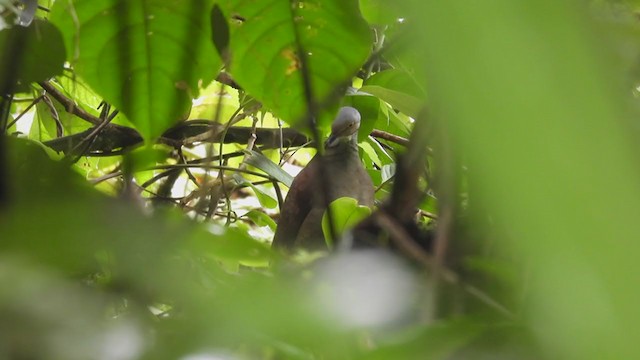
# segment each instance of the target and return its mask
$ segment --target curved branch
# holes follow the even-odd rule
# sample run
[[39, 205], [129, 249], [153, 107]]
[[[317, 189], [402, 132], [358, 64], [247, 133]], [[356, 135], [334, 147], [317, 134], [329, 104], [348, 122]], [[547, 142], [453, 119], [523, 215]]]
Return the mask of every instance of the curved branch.
[[[229, 127], [224, 137], [222, 136], [225, 125], [213, 121], [201, 119], [195, 119], [182, 122], [167, 131], [157, 140], [160, 143], [175, 147], [186, 146], [199, 142], [226, 143], [233, 143], [246, 144], [252, 135], [253, 128], [249, 127]], [[142, 144], [143, 138], [135, 129], [115, 124], [107, 124], [99, 135], [87, 150], [85, 155], [94, 156], [109, 156], [118, 155], [130, 150]], [[296, 147], [310, 144], [310, 140], [307, 136], [292, 128], [255, 128], [256, 144], [264, 149], [274, 149], [282, 146], [289, 147]], [[102, 123], [101, 119], [83, 109], [49, 82], [40, 82], [39, 84], [50, 96], [63, 105], [66, 111], [88, 122], [97, 126]], [[61, 137], [43, 143], [57, 152], [68, 153], [94, 131], [95, 127], [83, 132]], [[410, 140], [381, 130], [373, 129], [371, 136], [389, 141], [404, 146], [408, 146]]]

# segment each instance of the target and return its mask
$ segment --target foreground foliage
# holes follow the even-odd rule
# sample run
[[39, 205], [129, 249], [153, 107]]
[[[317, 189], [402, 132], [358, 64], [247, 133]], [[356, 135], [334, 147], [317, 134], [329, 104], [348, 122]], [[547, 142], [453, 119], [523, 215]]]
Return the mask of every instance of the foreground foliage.
[[[29, 9], [35, 2], [0, 1], [5, 28], [0, 32], [0, 83], [2, 119], [0, 203], [0, 284], [0, 357], [69, 359], [318, 358], [582, 358], [635, 358], [638, 327], [635, 257], [640, 227], [636, 219], [640, 198], [634, 93], [638, 84], [638, 25], [633, 1], [496, 1], [490, 5], [473, 2], [405, 1], [393, 6], [380, 1], [195, 1], [45, 0], [33, 15]], [[293, 177], [287, 171], [305, 164], [328, 131], [329, 122], [340, 105], [354, 106], [363, 114], [359, 152], [377, 190], [378, 210], [370, 212], [345, 198], [335, 208], [335, 225], [340, 230], [360, 219], [382, 226], [382, 243], [371, 249], [333, 254], [280, 254], [269, 247], [279, 206]]]

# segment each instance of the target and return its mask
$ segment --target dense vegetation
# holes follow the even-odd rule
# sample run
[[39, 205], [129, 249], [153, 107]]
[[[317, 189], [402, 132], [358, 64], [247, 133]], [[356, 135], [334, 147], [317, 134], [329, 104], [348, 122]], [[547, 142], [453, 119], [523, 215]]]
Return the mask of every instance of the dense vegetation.
[[[39, 0], [0, 0], [0, 358], [14, 359], [193, 359], [280, 358], [319, 359], [530, 358], [628, 359], [639, 358], [640, 302], [635, 261], [640, 249], [640, 166], [638, 162], [638, 87], [640, 83], [640, 6], [634, 1], [476, 1], [284, 0]], [[365, 211], [347, 198], [331, 209], [334, 229], [356, 228], [332, 253], [282, 252], [270, 248], [278, 214], [292, 177], [319, 150], [339, 106], [355, 106], [363, 116], [358, 142], [361, 158], [376, 188], [377, 209]]]

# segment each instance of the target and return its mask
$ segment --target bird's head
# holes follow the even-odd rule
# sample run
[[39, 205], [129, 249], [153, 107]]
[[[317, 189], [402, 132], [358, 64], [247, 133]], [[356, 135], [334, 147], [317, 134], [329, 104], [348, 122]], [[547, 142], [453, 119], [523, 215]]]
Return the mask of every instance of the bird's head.
[[360, 124], [361, 116], [357, 109], [347, 106], [340, 108], [338, 113], [332, 124], [332, 131], [325, 143], [325, 148], [332, 148], [337, 146], [342, 143], [355, 141]]

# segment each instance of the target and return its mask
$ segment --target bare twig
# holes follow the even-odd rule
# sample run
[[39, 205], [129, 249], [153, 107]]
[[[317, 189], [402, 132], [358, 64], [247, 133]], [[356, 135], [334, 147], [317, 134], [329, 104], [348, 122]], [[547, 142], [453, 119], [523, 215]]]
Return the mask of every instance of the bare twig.
[[77, 106], [75, 102], [64, 95], [49, 82], [47, 81], [37, 82], [50, 95], [64, 106], [66, 111], [75, 115], [95, 125], [98, 125], [102, 123], [101, 119], [89, 113], [83, 109], [81, 107]]
[[377, 129], [373, 129], [370, 135], [374, 137], [386, 140], [404, 146], [408, 146], [409, 144], [409, 140], [405, 138]]
[[40, 95], [40, 96], [32, 100], [31, 104], [28, 105], [12, 122], [7, 125], [7, 128], [9, 128], [19, 121], [28, 111], [40, 101], [43, 99], [44, 95]]
[[73, 156], [79, 148], [86, 145], [82, 152], [81, 150], [75, 160], [71, 161], [74, 163], [78, 161], [85, 152], [90, 146], [92, 141], [94, 141], [96, 136], [110, 123], [114, 116], [108, 116], [109, 107], [105, 107], [106, 111], [104, 113], [104, 118], [101, 123], [97, 126], [79, 143], [68, 153], [67, 158]]
[[515, 318], [515, 315], [508, 309], [481, 290], [473, 286], [462, 281], [458, 274], [442, 265], [437, 263], [436, 259], [421, 248], [406, 231], [403, 226], [397, 223], [394, 218], [385, 213], [380, 211], [373, 214], [380, 227], [388, 231], [390, 237], [402, 252], [411, 258], [421, 263], [427, 268], [434, 272], [438, 272], [441, 278], [447, 282], [458, 286], [471, 295], [486, 305], [492, 308], [503, 315], [511, 319]]
[[437, 215], [430, 212], [425, 211], [420, 209], [418, 212], [420, 215], [437, 221], [438, 217]]
[[56, 137], [60, 137], [64, 135], [63, 126], [62, 122], [60, 120], [58, 112], [55, 107], [51, 100], [48, 96], [44, 95], [42, 98], [43, 101], [47, 106], [51, 114], [52, 118], [56, 124], [56, 128], [57, 132]]
[[[257, 172], [249, 170], [240, 170], [236, 168], [227, 166], [222, 166], [203, 164], [192, 164], [190, 163], [188, 164], [158, 165], [144, 169], [147, 170], [166, 170], [190, 168], [198, 168], [219, 170], [221, 169], [231, 171], [238, 171], [263, 178], [269, 181], [278, 181], [268, 175]], [[113, 178], [118, 177], [123, 175], [121, 171], [117, 171], [92, 180], [91, 181], [94, 185], [100, 182]]]

